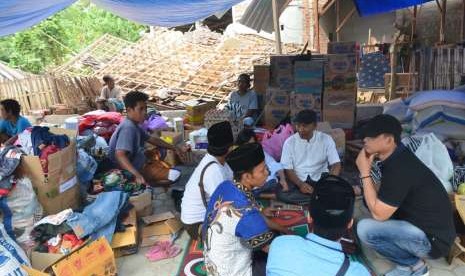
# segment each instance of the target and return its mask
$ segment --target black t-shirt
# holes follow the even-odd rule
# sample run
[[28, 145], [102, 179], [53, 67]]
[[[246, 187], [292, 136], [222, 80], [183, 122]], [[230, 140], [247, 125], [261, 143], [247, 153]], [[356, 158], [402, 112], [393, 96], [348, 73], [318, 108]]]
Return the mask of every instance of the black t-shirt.
[[398, 208], [392, 218], [406, 221], [414, 225], [425, 232], [431, 244], [432, 249], [429, 255], [434, 258], [447, 255], [456, 235], [453, 219], [452, 207], [447, 193], [440, 181], [429, 168], [425, 165], [407, 148], [401, 144], [392, 155], [382, 162], [382, 177], [378, 197], [382, 201], [387, 204]]

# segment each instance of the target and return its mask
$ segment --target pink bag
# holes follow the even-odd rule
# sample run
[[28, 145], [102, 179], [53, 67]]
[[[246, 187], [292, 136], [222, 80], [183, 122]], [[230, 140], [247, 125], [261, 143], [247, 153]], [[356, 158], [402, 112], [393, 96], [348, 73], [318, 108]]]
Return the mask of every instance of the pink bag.
[[281, 125], [273, 131], [268, 131], [264, 134], [262, 142], [263, 149], [276, 160], [280, 160], [282, 152], [283, 145], [287, 138], [294, 134], [293, 128], [291, 124], [287, 124], [285, 125]]

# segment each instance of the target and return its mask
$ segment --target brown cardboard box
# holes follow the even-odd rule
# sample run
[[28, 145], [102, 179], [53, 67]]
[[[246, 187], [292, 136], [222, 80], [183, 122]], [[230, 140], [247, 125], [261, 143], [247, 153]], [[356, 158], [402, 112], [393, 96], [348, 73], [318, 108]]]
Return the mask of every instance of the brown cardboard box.
[[290, 102], [290, 91], [286, 90], [282, 90], [278, 88], [272, 88], [270, 87], [267, 89], [265, 105], [271, 105], [276, 107], [289, 106]]
[[329, 42], [328, 44], [328, 48], [327, 53], [330, 54], [351, 54], [356, 53], [356, 42], [354, 41], [346, 41], [342, 42]]
[[31, 179], [32, 184], [40, 202], [43, 207], [46, 214], [55, 214], [67, 208], [78, 208], [80, 203], [79, 185], [76, 174], [76, 144], [75, 139], [76, 135], [76, 131], [67, 130], [58, 128], [51, 128], [50, 131], [56, 134], [66, 134], [71, 139], [70, 145], [56, 153], [49, 156], [48, 163], [48, 175], [44, 174], [39, 157], [37, 156], [23, 156], [18, 171], [19, 173], [26, 176]]
[[328, 108], [333, 108], [350, 109], [354, 109], [356, 105], [356, 98], [357, 94], [355, 90], [341, 90], [337, 91], [329, 91], [325, 92], [324, 96], [323, 105], [323, 109]]
[[323, 62], [319, 61], [296, 61], [294, 67], [294, 92], [298, 94], [308, 94], [321, 95], [323, 88], [323, 67], [324, 69]]
[[60, 276], [77, 276], [100, 275], [117, 275], [117, 269], [113, 252], [109, 244], [105, 238], [101, 238], [93, 242], [86, 244], [75, 251], [65, 256], [60, 254], [48, 254], [32, 255], [31, 260], [32, 268], [22, 267], [27, 271], [30, 276], [47, 276], [51, 275]]
[[126, 227], [126, 231], [121, 233], [118, 232], [114, 234], [111, 244], [111, 248], [113, 249], [114, 254], [116, 258], [123, 256], [137, 253], [138, 247], [138, 230], [136, 210], [132, 209], [129, 213], [128, 217], [124, 221], [123, 223]]
[[268, 65], [255, 65], [254, 68], [254, 74], [253, 87], [254, 91], [258, 94], [265, 94], [270, 81], [270, 66]]
[[351, 128], [354, 126], [355, 118], [355, 108], [353, 109], [343, 109], [336, 107], [328, 107], [323, 109], [323, 120], [326, 121], [330, 122], [331, 126], [334, 128], [345, 128], [343, 129]]
[[161, 134], [161, 139], [162, 139], [166, 142], [173, 145], [177, 145], [183, 142], [183, 133], [174, 132], [168, 131], [162, 131]]
[[327, 54], [327, 60], [325, 68], [325, 76], [336, 75], [354, 75], [356, 72], [356, 54]]
[[211, 109], [215, 109], [217, 104], [217, 102], [215, 101], [203, 99], [199, 99], [197, 100], [184, 102], [185, 106], [186, 104], [187, 117], [190, 123], [198, 125], [203, 124], [204, 120], [204, 116], [207, 111]]
[[182, 224], [179, 219], [176, 218], [173, 213], [169, 212], [164, 213], [146, 217], [142, 218], [146, 226], [143, 227], [141, 235], [141, 242], [140, 246], [143, 247], [152, 246], [156, 241], [160, 240], [164, 240], [168, 238], [182, 229]]
[[265, 126], [269, 128], [274, 128], [284, 119], [290, 114], [290, 106], [284, 106], [278, 107], [270, 105], [266, 105], [268, 106], [265, 106], [264, 116]]
[[302, 94], [293, 93], [291, 96], [290, 104], [291, 110], [296, 109], [302, 110], [305, 109], [310, 109], [316, 111], [322, 110], [321, 109], [321, 96], [319, 95], [306, 94]]
[[134, 205], [134, 210], [135, 208], [137, 217], [143, 217], [152, 215], [153, 211], [152, 190], [148, 190], [150, 189], [144, 191], [144, 192], [140, 194], [135, 196], [131, 196], [129, 199], [130, 203]]

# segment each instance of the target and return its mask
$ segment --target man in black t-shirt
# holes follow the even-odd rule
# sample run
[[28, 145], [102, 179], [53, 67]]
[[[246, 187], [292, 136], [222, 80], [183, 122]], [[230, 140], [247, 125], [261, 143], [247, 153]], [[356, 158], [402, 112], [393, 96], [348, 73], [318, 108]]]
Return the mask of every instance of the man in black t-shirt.
[[[390, 276], [397, 276], [408, 275], [412, 276], [429, 275], [428, 267], [424, 261], [425, 258], [438, 258], [447, 255], [456, 235], [453, 221], [452, 208], [448, 195], [440, 181], [429, 168], [424, 165], [414, 154], [401, 143], [400, 137], [402, 129], [398, 120], [388, 115], [378, 115], [369, 121], [363, 130], [364, 142], [364, 147], [357, 158], [356, 163], [360, 172], [366, 203], [374, 219], [365, 219], [360, 221], [357, 226], [357, 232], [360, 240], [394, 263], [396, 267], [385, 275]], [[381, 160], [381, 184], [378, 191], [370, 175], [371, 166], [375, 157]]]

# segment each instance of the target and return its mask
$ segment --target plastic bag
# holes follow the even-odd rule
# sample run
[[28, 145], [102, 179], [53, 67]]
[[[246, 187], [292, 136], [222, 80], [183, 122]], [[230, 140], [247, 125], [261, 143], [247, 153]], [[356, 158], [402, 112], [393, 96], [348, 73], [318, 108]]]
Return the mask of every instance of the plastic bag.
[[23, 265], [30, 266], [29, 261], [24, 251], [10, 238], [5, 229], [3, 224], [0, 224], [0, 275], [28, 276], [28, 274], [20, 267]]
[[37, 199], [33, 189], [32, 184], [29, 178], [18, 179], [14, 188], [6, 199], [6, 205], [2, 204], [0, 205], [3, 215], [3, 224], [8, 232], [12, 232], [14, 236], [13, 238], [26, 250], [34, 246], [34, 242], [30, 237], [30, 233], [32, 230], [35, 222], [41, 218], [43, 214], [43, 210]]
[[287, 124], [285, 125], [281, 125], [272, 132], [270, 131], [266, 132], [263, 137], [262, 142], [263, 149], [276, 160], [280, 160], [282, 152], [283, 145], [287, 138], [294, 134], [293, 125]]
[[417, 157], [436, 175], [441, 182], [448, 193], [452, 193], [453, 191], [451, 182], [454, 172], [454, 168], [446, 147], [432, 132], [423, 136], [414, 136], [403, 139], [403, 143], [414, 152]]

